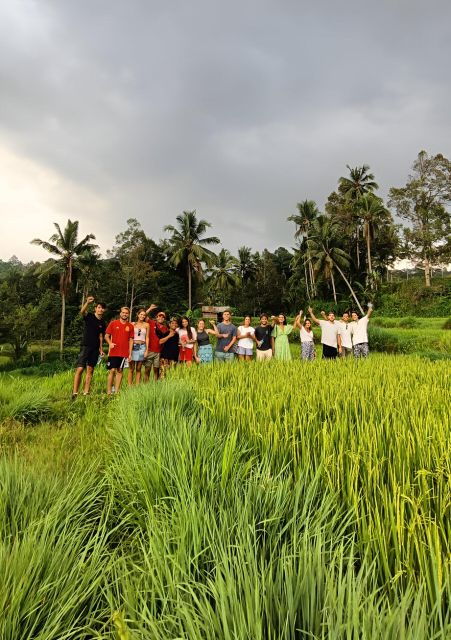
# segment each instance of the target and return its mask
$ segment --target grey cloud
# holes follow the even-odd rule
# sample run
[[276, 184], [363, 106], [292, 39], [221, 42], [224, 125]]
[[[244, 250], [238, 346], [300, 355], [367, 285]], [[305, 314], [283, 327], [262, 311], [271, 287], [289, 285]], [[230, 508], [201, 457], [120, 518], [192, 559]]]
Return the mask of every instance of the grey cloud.
[[0, 11], [0, 142], [92, 190], [108, 201], [107, 221], [118, 232], [131, 214], [142, 220], [147, 231], [158, 237], [164, 224], [183, 209], [198, 208], [199, 214], [212, 222], [224, 245], [234, 249], [242, 243], [258, 248], [292, 244], [292, 228], [286, 220], [300, 198], [315, 198], [321, 207], [347, 164], [369, 163], [383, 188], [403, 183], [416, 153], [422, 148], [449, 154], [449, 86], [445, 85], [449, 65], [451, 11], [448, 1], [352, 2], [345, 3], [307, 2], [302, 0], [231, 2], [204, 0], [194, 3], [139, 1], [129, 3], [92, 0], [15, 3], [9, 0]]

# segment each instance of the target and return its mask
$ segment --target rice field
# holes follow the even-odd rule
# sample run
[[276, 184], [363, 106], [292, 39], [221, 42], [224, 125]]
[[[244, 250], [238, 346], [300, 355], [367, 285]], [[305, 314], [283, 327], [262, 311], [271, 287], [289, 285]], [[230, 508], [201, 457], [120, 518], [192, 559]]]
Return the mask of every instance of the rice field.
[[105, 381], [97, 374], [92, 398], [69, 404], [63, 395], [70, 384], [70, 371], [41, 380], [2, 376], [0, 398], [2, 452], [0, 467], [0, 631], [1, 640], [96, 638], [176, 640], [415, 639], [451, 639], [451, 474], [450, 361], [431, 361], [409, 356], [374, 355], [365, 361], [236, 363], [175, 370], [167, 380], [127, 390], [108, 402], [100, 393]]

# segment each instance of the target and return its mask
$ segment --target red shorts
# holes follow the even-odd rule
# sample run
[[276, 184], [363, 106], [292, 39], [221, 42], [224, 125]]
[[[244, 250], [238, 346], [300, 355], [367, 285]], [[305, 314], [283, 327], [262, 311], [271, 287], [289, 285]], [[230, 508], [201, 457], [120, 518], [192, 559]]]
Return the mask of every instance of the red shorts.
[[193, 360], [194, 354], [193, 356], [194, 348], [187, 348], [186, 346], [184, 350], [180, 345], [179, 350], [179, 361], [182, 362], [190, 362]]

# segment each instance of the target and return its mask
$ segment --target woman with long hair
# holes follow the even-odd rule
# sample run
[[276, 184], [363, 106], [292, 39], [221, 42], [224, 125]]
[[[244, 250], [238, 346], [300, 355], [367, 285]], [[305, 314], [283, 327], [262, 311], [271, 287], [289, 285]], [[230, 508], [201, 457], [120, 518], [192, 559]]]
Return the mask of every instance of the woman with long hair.
[[243, 325], [240, 325], [237, 330], [237, 353], [240, 360], [246, 360], [250, 361], [252, 359], [254, 342], [255, 340], [255, 329], [251, 325], [252, 319], [250, 315], [244, 316]]
[[181, 326], [177, 330], [179, 338], [179, 362], [186, 363], [187, 366], [191, 366], [194, 358], [194, 350], [197, 337], [196, 330], [190, 325], [190, 321], [188, 317], [185, 316], [181, 318]]
[[285, 314], [280, 312], [276, 319], [273, 315], [274, 327], [271, 334], [272, 338], [272, 347], [274, 358], [278, 360], [291, 360], [292, 357], [288, 339], [288, 335], [293, 331], [293, 325], [288, 325]]
[[[208, 335], [216, 335], [217, 331], [211, 329], [206, 327], [204, 319], [199, 319], [197, 326], [197, 352], [195, 355], [196, 363], [211, 363], [213, 360], [213, 348]], [[212, 324], [215, 328], [215, 325], [212, 321]]]
[[300, 332], [301, 346], [301, 359], [309, 361], [314, 360], [316, 356], [314, 344], [314, 338], [312, 328], [312, 324], [309, 319], [305, 319], [302, 324], [302, 319], [303, 311], [301, 310], [295, 320], [295, 325], [299, 328]]
[[146, 314], [146, 310], [143, 308], [139, 308], [136, 315], [136, 321], [133, 323], [134, 329], [132, 355], [131, 359], [129, 363], [128, 380], [129, 385], [133, 385], [133, 377], [136, 370], [135, 380], [135, 384], [139, 384], [141, 379], [141, 370], [144, 359], [147, 355], [149, 343], [149, 333], [150, 329], [149, 324], [145, 322]]

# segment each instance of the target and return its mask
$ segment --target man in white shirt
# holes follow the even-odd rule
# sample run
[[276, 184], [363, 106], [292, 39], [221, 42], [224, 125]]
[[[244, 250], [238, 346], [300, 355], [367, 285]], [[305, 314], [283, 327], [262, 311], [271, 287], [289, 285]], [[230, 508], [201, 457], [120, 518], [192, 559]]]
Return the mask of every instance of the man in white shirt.
[[361, 318], [354, 310], [351, 315], [352, 319], [350, 326], [352, 334], [353, 348], [353, 353], [355, 358], [367, 357], [369, 353], [368, 338], [368, 321], [373, 311], [373, 307], [372, 303], [368, 303], [368, 310], [366, 315]]
[[[337, 322], [335, 322], [335, 314], [331, 310], [327, 315], [327, 320], [318, 320], [315, 316], [311, 307], [308, 308], [309, 312], [313, 321], [321, 327], [321, 341], [323, 348], [323, 359], [336, 359], [338, 354], [341, 353], [342, 347], [341, 338], [339, 330], [339, 326]], [[324, 312], [321, 313], [325, 316]]]
[[352, 357], [353, 353], [352, 335], [352, 330], [350, 324], [349, 312], [343, 312], [341, 320], [338, 321], [342, 347], [341, 357]]

